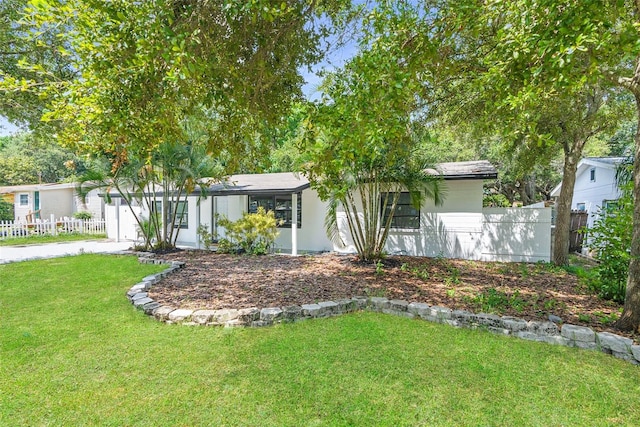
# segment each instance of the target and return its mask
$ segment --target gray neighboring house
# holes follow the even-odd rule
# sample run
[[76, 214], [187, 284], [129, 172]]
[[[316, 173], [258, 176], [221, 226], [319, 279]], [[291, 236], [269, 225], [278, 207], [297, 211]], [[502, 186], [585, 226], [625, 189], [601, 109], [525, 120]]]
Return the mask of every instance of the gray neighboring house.
[[90, 192], [83, 204], [76, 192], [76, 183], [47, 183], [0, 187], [0, 197], [13, 203], [14, 207], [14, 220], [24, 222], [31, 220], [40, 219], [49, 220], [52, 214], [56, 219], [67, 217], [72, 217], [75, 212], [82, 211], [89, 211], [94, 219], [104, 220], [104, 201], [98, 194], [97, 190]]

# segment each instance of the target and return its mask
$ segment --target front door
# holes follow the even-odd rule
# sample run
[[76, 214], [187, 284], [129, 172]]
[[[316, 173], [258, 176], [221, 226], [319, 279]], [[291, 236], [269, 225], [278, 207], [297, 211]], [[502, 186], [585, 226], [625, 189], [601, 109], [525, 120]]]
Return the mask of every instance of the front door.
[[225, 229], [219, 226], [215, 216], [218, 215], [228, 217], [228, 198], [225, 196], [214, 196], [213, 199], [212, 220], [214, 236], [214, 241], [217, 241], [225, 237]]
[[39, 191], [35, 191], [34, 194], [34, 215], [35, 213], [34, 219], [39, 219], [41, 218], [40, 213], [40, 196]]

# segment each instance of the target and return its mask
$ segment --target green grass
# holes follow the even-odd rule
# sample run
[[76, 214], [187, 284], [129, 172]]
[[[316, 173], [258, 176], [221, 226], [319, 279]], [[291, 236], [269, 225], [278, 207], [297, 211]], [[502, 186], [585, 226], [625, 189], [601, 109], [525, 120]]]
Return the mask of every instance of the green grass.
[[98, 240], [106, 238], [106, 234], [91, 234], [69, 233], [62, 233], [55, 236], [51, 235], [35, 235], [23, 237], [0, 239], [0, 246], [32, 245], [50, 243], [64, 242], [88, 240]]
[[362, 313], [260, 329], [231, 329], [163, 325], [133, 309], [123, 294], [138, 279], [158, 270], [158, 266], [138, 264], [134, 257], [86, 255], [0, 266], [0, 425], [104, 425], [155, 426], [166, 425], [289, 426], [544, 425], [636, 425], [640, 415], [640, 368], [603, 354], [537, 343], [380, 314]]

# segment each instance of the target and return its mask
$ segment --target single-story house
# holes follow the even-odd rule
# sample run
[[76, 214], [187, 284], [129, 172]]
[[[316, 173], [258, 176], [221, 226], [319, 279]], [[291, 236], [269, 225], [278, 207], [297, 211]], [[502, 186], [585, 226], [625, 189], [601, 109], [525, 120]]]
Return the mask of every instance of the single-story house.
[[70, 183], [47, 183], [45, 184], [35, 184], [0, 187], [0, 194], [4, 199], [12, 202], [14, 206], [14, 221], [30, 222], [37, 219], [49, 219], [52, 215], [57, 219], [65, 217], [72, 217], [75, 212], [82, 211], [89, 211], [95, 219], [104, 219], [104, 201], [99, 195], [98, 191], [94, 190], [88, 194], [83, 204], [76, 191], [76, 184]]
[[[625, 161], [626, 157], [589, 157], [582, 159], [578, 163], [571, 209], [577, 211], [583, 211], [588, 213], [587, 227], [591, 227], [595, 220], [600, 209], [614, 206], [616, 201], [620, 196], [620, 192], [616, 180], [616, 171], [618, 166]], [[562, 181], [551, 191], [551, 197], [559, 197], [562, 186]]]
[[[439, 256], [480, 260], [517, 261], [549, 261], [551, 241], [550, 232], [551, 215], [550, 208], [528, 209], [513, 208], [505, 209], [483, 209], [483, 180], [497, 178], [497, 171], [488, 161], [444, 163], [438, 165], [437, 172], [445, 181], [446, 197], [443, 205], [437, 206], [429, 199], [418, 209], [414, 209], [402, 195], [394, 226], [390, 232], [386, 247], [386, 253], [420, 256]], [[200, 248], [197, 230], [203, 224], [213, 233], [222, 238], [224, 231], [216, 222], [216, 213], [233, 220], [239, 219], [244, 212], [255, 212], [259, 206], [275, 211], [276, 217], [283, 220], [276, 243], [276, 251], [295, 253], [299, 251], [319, 252], [323, 251], [354, 252], [343, 211], [338, 213], [340, 232], [347, 245], [337, 245], [326, 236], [324, 225], [327, 203], [323, 202], [305, 177], [292, 173], [265, 174], [233, 175], [225, 182], [210, 186], [203, 195], [197, 192], [188, 196], [186, 201], [168, 210], [176, 209], [183, 218], [183, 224], [179, 231], [177, 245]], [[127, 206], [117, 194], [111, 193], [111, 201], [106, 207], [107, 235], [113, 239], [136, 240], [138, 232], [132, 209], [146, 217], [144, 208], [140, 206]]]

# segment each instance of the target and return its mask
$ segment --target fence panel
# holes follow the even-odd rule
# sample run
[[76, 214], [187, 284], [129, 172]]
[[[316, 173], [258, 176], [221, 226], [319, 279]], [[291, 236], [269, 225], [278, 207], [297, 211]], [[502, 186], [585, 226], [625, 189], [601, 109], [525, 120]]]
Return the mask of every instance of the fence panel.
[[95, 219], [84, 220], [72, 218], [61, 218], [56, 220], [52, 217], [50, 220], [37, 220], [33, 222], [17, 221], [0, 221], [0, 240], [4, 240], [16, 238], [40, 235], [55, 235], [67, 233], [92, 234], [106, 234], [106, 221]]

